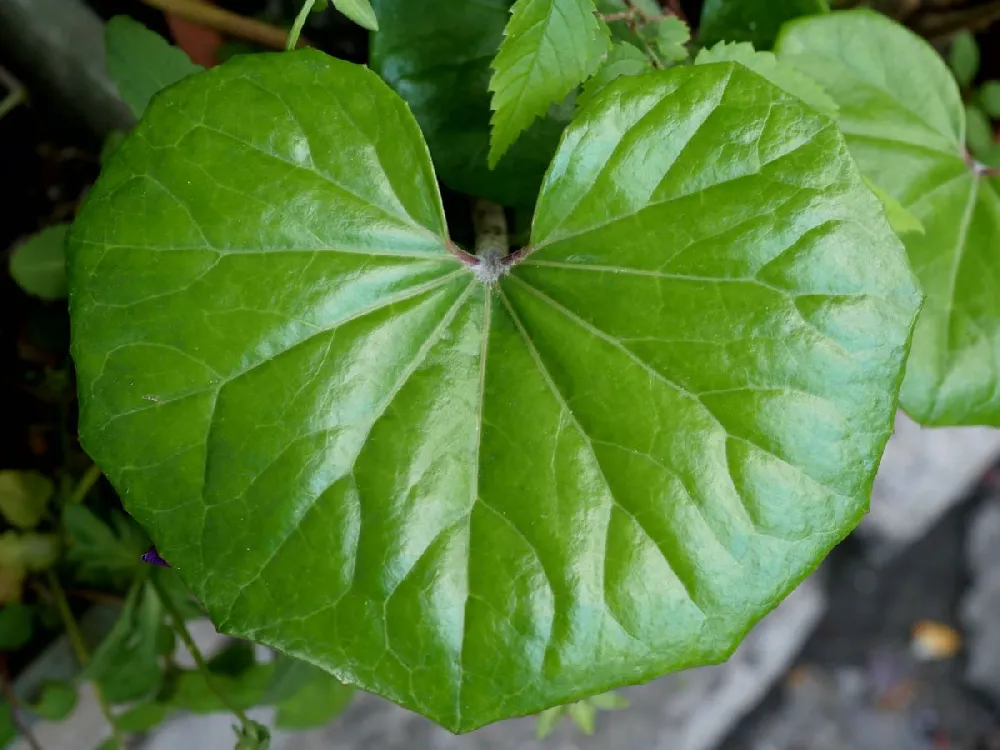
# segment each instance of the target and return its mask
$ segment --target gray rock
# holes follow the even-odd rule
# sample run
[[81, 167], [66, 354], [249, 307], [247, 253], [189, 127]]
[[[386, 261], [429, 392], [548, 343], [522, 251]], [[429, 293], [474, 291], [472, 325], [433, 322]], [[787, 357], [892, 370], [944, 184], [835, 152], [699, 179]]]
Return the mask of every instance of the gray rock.
[[919, 426], [900, 411], [897, 416], [894, 433], [888, 443], [874, 484], [870, 512], [859, 528], [860, 534], [869, 540], [871, 553], [877, 559], [888, 557], [924, 535], [933, 523], [952, 506], [965, 497], [981, 475], [1000, 455], [1000, 430], [982, 427], [928, 428]]
[[968, 561], [973, 582], [963, 601], [961, 615], [966, 632], [966, 643], [968, 655], [966, 678], [969, 684], [989, 695], [996, 704], [1000, 706], [1000, 503], [997, 498], [992, 498], [973, 515], [969, 532]]

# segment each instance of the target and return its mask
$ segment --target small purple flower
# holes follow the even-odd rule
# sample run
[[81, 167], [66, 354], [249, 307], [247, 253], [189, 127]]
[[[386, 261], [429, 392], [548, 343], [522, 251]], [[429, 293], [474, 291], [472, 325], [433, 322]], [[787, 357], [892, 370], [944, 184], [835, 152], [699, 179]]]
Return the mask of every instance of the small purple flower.
[[169, 565], [158, 553], [155, 546], [152, 546], [142, 555], [141, 560], [146, 563], [163, 567], [169, 567]]

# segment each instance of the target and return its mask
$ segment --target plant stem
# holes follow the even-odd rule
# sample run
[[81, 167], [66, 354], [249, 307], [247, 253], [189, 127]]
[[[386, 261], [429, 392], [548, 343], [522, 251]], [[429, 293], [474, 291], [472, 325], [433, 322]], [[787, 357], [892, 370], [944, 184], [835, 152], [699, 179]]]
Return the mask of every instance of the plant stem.
[[25, 93], [21, 87], [10, 92], [0, 103], [0, 120], [10, 112], [26, 100]]
[[164, 589], [157, 575], [151, 575], [151, 581], [171, 619], [174, 630], [178, 634], [205, 680], [208, 687], [237, 719], [246, 731], [250, 731], [253, 723], [242, 709], [234, 705], [224, 691], [220, 690], [214, 680], [214, 676], [210, 670], [200, 650], [194, 641], [187, 628], [183, 617], [173, 600]]
[[98, 480], [102, 474], [100, 469], [96, 464], [92, 464], [87, 470], [78, 482], [70, 494], [68, 500], [68, 504], [77, 504], [82, 502]]
[[301, 9], [296, 17], [290, 33], [289, 33], [286, 46], [286, 50], [293, 50], [296, 46], [305, 23], [315, 3], [315, 0], [305, 0]]
[[[67, 632], [71, 647], [81, 668], [85, 668], [89, 662], [90, 656], [81, 632], [67, 600], [66, 594], [56, 574], [51, 569], [48, 573], [49, 587], [55, 599], [56, 605]], [[110, 705], [104, 695], [100, 685], [93, 683], [94, 690], [103, 715], [112, 730], [112, 737], [117, 747], [124, 750], [126, 746], [113, 716]]]
[[[235, 37], [258, 43], [264, 46], [280, 50], [285, 48], [289, 35], [286, 31], [275, 26], [228, 11], [198, 0], [139, 0], [149, 6]], [[297, 40], [303, 46], [308, 45], [308, 41], [303, 38]]]

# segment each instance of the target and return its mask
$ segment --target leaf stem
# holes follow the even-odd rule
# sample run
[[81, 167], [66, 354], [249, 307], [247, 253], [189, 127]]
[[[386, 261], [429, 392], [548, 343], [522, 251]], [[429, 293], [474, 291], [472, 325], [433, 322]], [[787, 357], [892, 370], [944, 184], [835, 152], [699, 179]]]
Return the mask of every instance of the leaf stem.
[[[50, 570], [47, 575], [50, 589], [56, 602], [57, 609], [64, 624], [71, 647], [81, 667], [85, 668], [89, 662], [90, 656], [77, 622], [69, 605], [64, 588], [55, 573]], [[95, 682], [93, 686], [102, 714], [111, 728], [113, 741], [118, 748], [124, 750], [126, 746], [122, 736], [112, 713], [110, 705], [104, 695], [100, 685]]]
[[163, 587], [158, 576], [154, 574], [151, 578], [154, 587], [170, 617], [174, 629], [183, 642], [199, 670], [202, 674], [208, 687], [237, 719], [247, 733], [252, 729], [253, 723], [242, 709], [233, 704], [224, 691], [220, 690], [214, 680], [214, 676], [210, 670], [201, 652], [187, 628], [183, 617], [173, 599]]
[[303, 5], [295, 19], [294, 23], [287, 39], [286, 49], [291, 50], [295, 49], [303, 28], [308, 17], [311, 12], [316, 0], [304, 0]]
[[[285, 48], [290, 35], [283, 29], [215, 6], [199, 0], [139, 0], [144, 4], [170, 14], [232, 36], [260, 44], [270, 48], [280, 50]], [[298, 43], [302, 46], [306, 46], [310, 43], [305, 39], [296, 37]]]
[[92, 464], [87, 470], [78, 482], [70, 494], [68, 500], [68, 504], [78, 504], [82, 502], [99, 479], [102, 474], [101, 470], [96, 464]]

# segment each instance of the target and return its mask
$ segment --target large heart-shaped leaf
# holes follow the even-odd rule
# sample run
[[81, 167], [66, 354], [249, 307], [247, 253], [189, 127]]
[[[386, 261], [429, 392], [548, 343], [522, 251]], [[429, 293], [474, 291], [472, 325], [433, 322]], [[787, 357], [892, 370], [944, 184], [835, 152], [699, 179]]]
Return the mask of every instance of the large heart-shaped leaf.
[[277, 646], [460, 731], [727, 656], [750, 626], [780, 600], [860, 518], [893, 416], [901, 370], [919, 298], [900, 247], [831, 121], [739, 65], [706, 65], [618, 80], [596, 97], [570, 128], [543, 187], [529, 252], [507, 277], [488, 287], [452, 254], [427, 150], [404, 103], [366, 69], [303, 51], [235, 59], [163, 93], [106, 167], [70, 237], [71, 313], [82, 406], [81, 438], [164, 555], [194, 589], [222, 630]]
[[862, 171], [921, 221], [926, 232], [905, 234], [904, 240], [913, 267], [928, 296], [917, 325], [902, 392], [902, 405], [911, 416], [926, 424], [984, 424], [1000, 426], [1000, 295], [996, 292], [1000, 273], [1000, 180], [968, 160], [964, 150], [965, 116], [959, 90], [945, 63], [927, 42], [881, 15], [864, 10], [802, 20], [791, 24], [778, 43], [781, 56], [821, 82], [841, 107], [840, 126]]
[[551, 108], [549, 116], [535, 122], [520, 137], [492, 170], [488, 166], [491, 115], [489, 85], [492, 63], [502, 39], [513, 0], [427, 0], [417, 3], [410, 0], [377, 0], [376, 5], [382, 29], [372, 39], [371, 66], [407, 101], [422, 128], [441, 179], [453, 189], [511, 206], [533, 206], [545, 171], [554, 153], [560, 136], [573, 111], [572, 105]]

